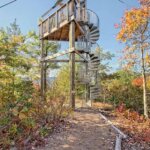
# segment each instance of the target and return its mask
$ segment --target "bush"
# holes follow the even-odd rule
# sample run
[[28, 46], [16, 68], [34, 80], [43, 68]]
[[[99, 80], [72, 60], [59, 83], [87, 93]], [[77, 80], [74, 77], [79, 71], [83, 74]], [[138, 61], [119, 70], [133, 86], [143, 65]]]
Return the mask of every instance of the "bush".
[[137, 75], [131, 72], [120, 71], [116, 73], [115, 73], [112, 75], [106, 76], [101, 82], [101, 86], [102, 90], [101, 95], [101, 100], [108, 102], [109, 102], [114, 105], [114, 108], [122, 103], [124, 103], [128, 109], [129, 108], [130, 108], [135, 110], [141, 113], [143, 112], [143, 102], [142, 97], [143, 99], [142, 92], [142, 88], [135, 86], [132, 83], [133, 80]]

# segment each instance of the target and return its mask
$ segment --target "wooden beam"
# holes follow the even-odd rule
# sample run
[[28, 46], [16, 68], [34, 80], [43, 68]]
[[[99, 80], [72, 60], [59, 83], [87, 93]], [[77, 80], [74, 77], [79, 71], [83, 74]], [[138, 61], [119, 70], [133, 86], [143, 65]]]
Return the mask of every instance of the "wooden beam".
[[64, 51], [54, 54], [50, 56], [48, 56], [44, 58], [41, 59], [41, 62], [50, 60], [64, 55], [71, 53], [72, 52], [76, 50], [74, 48], [70, 48], [69, 50]]
[[[70, 55], [70, 104], [73, 110], [75, 110], [75, 52], [73, 51]], [[71, 49], [75, 47], [75, 23], [73, 20], [70, 24], [69, 37], [69, 48]]]
[[[51, 59], [53, 60], [48, 60], [45, 62], [49, 63], [47, 62], [52, 63], [60, 63], [58, 62], [63, 63], [69, 63], [70, 60], [57, 60]], [[75, 60], [75, 62], [80, 63], [88, 63], [86, 61], [82, 60]]]
[[[45, 62], [41, 62], [41, 100], [45, 100], [46, 88], [46, 63]], [[42, 40], [41, 43], [41, 58], [44, 58], [46, 54], [45, 52], [44, 45], [44, 40]]]

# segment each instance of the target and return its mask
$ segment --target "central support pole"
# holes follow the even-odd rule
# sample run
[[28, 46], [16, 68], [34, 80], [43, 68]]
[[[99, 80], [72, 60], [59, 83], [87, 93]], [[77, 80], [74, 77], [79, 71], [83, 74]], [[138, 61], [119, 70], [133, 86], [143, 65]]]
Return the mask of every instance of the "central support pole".
[[[70, 53], [70, 63], [69, 61], [70, 67], [70, 105], [74, 111], [75, 107], [75, 52], [71, 52], [73, 53]], [[72, 49], [70, 48], [75, 48], [75, 23], [73, 20], [70, 24], [69, 39], [69, 48]]]
[[[85, 87], [85, 100], [87, 104], [89, 97], [89, 84], [86, 84]], [[86, 63], [85, 70], [86, 76], [88, 76], [88, 63]], [[86, 54], [86, 58], [88, 59], [88, 54]]]

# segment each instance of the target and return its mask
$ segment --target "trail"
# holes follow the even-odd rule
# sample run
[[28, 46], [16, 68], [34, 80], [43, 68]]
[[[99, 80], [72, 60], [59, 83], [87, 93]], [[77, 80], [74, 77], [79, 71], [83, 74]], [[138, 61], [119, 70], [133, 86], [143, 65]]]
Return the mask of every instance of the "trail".
[[114, 146], [116, 135], [112, 130], [112, 129], [109, 125], [105, 123], [103, 119], [101, 119], [98, 113], [99, 112], [97, 112], [90, 110], [79, 110], [75, 112], [73, 116], [69, 121], [71, 124], [71, 126], [67, 128], [63, 131], [59, 133], [54, 133], [50, 136], [48, 140], [48, 144], [44, 147], [42, 148], [37, 149], [39, 150], [113, 150], [114, 148]]

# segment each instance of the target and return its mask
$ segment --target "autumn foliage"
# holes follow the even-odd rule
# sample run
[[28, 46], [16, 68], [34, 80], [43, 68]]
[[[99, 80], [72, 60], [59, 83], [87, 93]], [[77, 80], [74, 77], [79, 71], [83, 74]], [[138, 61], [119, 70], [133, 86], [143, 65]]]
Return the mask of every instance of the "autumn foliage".
[[149, 143], [150, 141], [150, 120], [145, 118], [143, 115], [141, 115], [135, 111], [133, 111], [129, 109], [126, 108], [125, 104], [121, 103], [116, 110], [114, 114], [117, 116], [116, 121], [119, 125], [120, 127], [124, 129], [124, 131], [128, 133], [130, 137], [131, 137], [137, 142], [141, 142], [143, 141]]
[[[149, 70], [150, 65], [149, 62], [150, 54], [149, 50], [150, 46], [149, 39], [150, 35], [149, 30], [150, 9], [149, 2], [148, 0], [140, 0], [140, 6], [137, 8], [133, 8], [130, 10], [125, 11], [124, 15], [121, 20], [121, 24], [116, 26], [120, 29], [120, 30], [117, 36], [117, 40], [119, 40], [125, 43], [127, 45], [126, 46], [123, 51], [122, 63], [122, 67], [128, 70], [133, 70], [139, 72], [140, 70], [143, 81], [143, 86], [142, 84], [143, 92], [143, 100], [144, 114], [148, 119], [148, 111], [147, 84], [147, 79], [146, 77]], [[133, 85], [139, 86], [141, 83], [140, 79], [137, 79], [133, 81]]]
[[143, 78], [141, 77], [134, 79], [132, 82], [133, 85], [138, 87], [142, 87], [143, 83]]
[[138, 9], [140, 8], [133, 8], [132, 10], [128, 11], [126, 11], [123, 18], [122, 19], [122, 24], [118, 27], [121, 27], [121, 29], [117, 37], [117, 39], [119, 39], [120, 41], [120, 39], [124, 42], [126, 42], [127, 37], [128, 38], [132, 38], [133, 36], [133, 34], [131, 34], [139, 29], [139, 27], [140, 27], [146, 24], [148, 20], [148, 17], [150, 17], [149, 10], [148, 8]]

